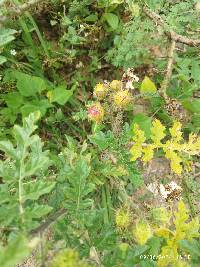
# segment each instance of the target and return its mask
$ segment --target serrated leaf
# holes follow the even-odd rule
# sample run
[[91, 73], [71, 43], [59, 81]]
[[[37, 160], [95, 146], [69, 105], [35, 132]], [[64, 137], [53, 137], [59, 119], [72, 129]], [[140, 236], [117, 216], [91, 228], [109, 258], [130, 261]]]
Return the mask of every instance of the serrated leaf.
[[66, 88], [62, 86], [60, 86], [53, 90], [48, 92], [47, 95], [48, 98], [50, 102], [51, 103], [55, 102], [61, 105], [64, 105], [70, 98], [73, 94], [73, 89], [69, 90], [66, 90]]
[[118, 16], [112, 13], [104, 13], [103, 18], [106, 19], [106, 20], [110, 26], [113, 30], [116, 30], [119, 24], [119, 20]]
[[33, 181], [29, 183], [25, 184], [24, 185], [24, 191], [23, 200], [25, 201], [29, 199], [30, 200], [35, 200], [39, 199], [39, 197], [45, 194], [46, 194], [50, 193], [55, 186], [56, 183], [54, 182], [39, 181], [41, 180], [35, 182]]
[[51, 211], [52, 211], [53, 208], [47, 205], [41, 205], [35, 204], [34, 207], [30, 207], [26, 208], [25, 212], [25, 216], [26, 220], [38, 219], [41, 218], [46, 215]]
[[16, 151], [13, 146], [13, 144], [9, 141], [0, 141], [0, 150], [5, 152], [7, 156], [12, 157], [10, 158], [16, 159], [17, 157]]
[[142, 82], [140, 88], [140, 93], [149, 95], [150, 93], [151, 95], [156, 93], [157, 92], [157, 88], [155, 84], [146, 76], [145, 77]]

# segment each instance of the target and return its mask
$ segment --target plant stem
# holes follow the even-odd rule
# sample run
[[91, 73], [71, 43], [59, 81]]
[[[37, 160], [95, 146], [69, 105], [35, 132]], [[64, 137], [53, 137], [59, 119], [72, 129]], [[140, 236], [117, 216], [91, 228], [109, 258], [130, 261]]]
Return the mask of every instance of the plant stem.
[[188, 201], [189, 206], [191, 211], [191, 214], [193, 218], [197, 215], [196, 214], [195, 208], [192, 201], [189, 190], [187, 183], [186, 177], [183, 177], [182, 179], [182, 183], [186, 196], [186, 197]]

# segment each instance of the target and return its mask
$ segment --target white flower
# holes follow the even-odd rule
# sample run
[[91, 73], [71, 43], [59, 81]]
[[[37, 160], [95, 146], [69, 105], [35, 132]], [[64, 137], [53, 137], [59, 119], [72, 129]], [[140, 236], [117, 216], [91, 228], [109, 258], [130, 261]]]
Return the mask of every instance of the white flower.
[[125, 88], [129, 90], [129, 89], [132, 90], [134, 89], [134, 87], [132, 83], [132, 81], [127, 81], [129, 82], [126, 82]]
[[11, 51], [10, 49], [10, 54], [14, 56], [18, 53], [15, 51], [17, 50], [13, 49]]
[[135, 82], [139, 82], [139, 77], [135, 75], [132, 76], [132, 77]]
[[163, 185], [164, 184], [160, 184], [160, 189], [159, 187], [160, 193], [162, 198], [166, 199], [168, 197], [168, 193]]
[[158, 184], [156, 183], [151, 183], [147, 185], [147, 189], [152, 193], [155, 195], [158, 195]]

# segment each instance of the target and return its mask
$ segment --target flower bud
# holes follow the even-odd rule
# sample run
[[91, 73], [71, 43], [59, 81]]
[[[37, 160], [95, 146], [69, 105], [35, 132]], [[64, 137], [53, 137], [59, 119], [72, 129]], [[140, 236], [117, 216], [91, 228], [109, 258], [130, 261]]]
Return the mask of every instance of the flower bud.
[[95, 97], [100, 100], [104, 99], [106, 96], [108, 91], [108, 87], [102, 83], [99, 83], [95, 86], [93, 94], [94, 96]]
[[118, 228], [123, 229], [127, 229], [131, 222], [131, 220], [130, 213], [126, 210], [124, 208], [120, 208], [122, 209], [117, 210], [115, 218], [115, 221]]
[[131, 101], [131, 97], [132, 99], [131, 95], [128, 90], [121, 90], [117, 92], [114, 96], [114, 102], [115, 106], [122, 108], [127, 106]]
[[122, 88], [122, 82], [118, 80], [113, 80], [110, 84], [110, 88], [115, 91], [121, 90]]
[[104, 110], [100, 103], [98, 102], [95, 103], [90, 106], [89, 106], [87, 111], [88, 113], [88, 117], [89, 119], [98, 123], [102, 122], [104, 117]]

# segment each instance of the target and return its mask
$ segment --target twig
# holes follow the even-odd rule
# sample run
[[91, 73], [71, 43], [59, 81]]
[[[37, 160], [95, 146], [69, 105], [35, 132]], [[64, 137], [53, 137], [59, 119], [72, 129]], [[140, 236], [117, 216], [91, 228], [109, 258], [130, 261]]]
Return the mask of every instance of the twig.
[[200, 39], [191, 39], [185, 36], [177, 34], [175, 31], [171, 30], [169, 30], [169, 27], [165, 21], [157, 14], [149, 9], [148, 7], [144, 6], [143, 9], [144, 13], [150, 18], [153, 20], [156, 25], [160, 25], [164, 30], [165, 33], [168, 37], [176, 42], [178, 42], [191, 46], [199, 46], [200, 44]]
[[166, 94], [166, 91], [171, 78], [173, 66], [174, 58], [174, 53], [176, 46], [176, 41], [172, 39], [171, 42], [171, 43], [168, 53], [168, 63], [167, 65], [165, 77], [162, 83], [161, 88], [161, 93], [162, 93], [164, 98], [166, 99], [168, 98]]
[[67, 210], [64, 208], [62, 208], [52, 215], [49, 216], [45, 222], [30, 232], [30, 234], [34, 237], [38, 235], [40, 233], [46, 230], [47, 229], [61, 217], [65, 214], [66, 214]]

